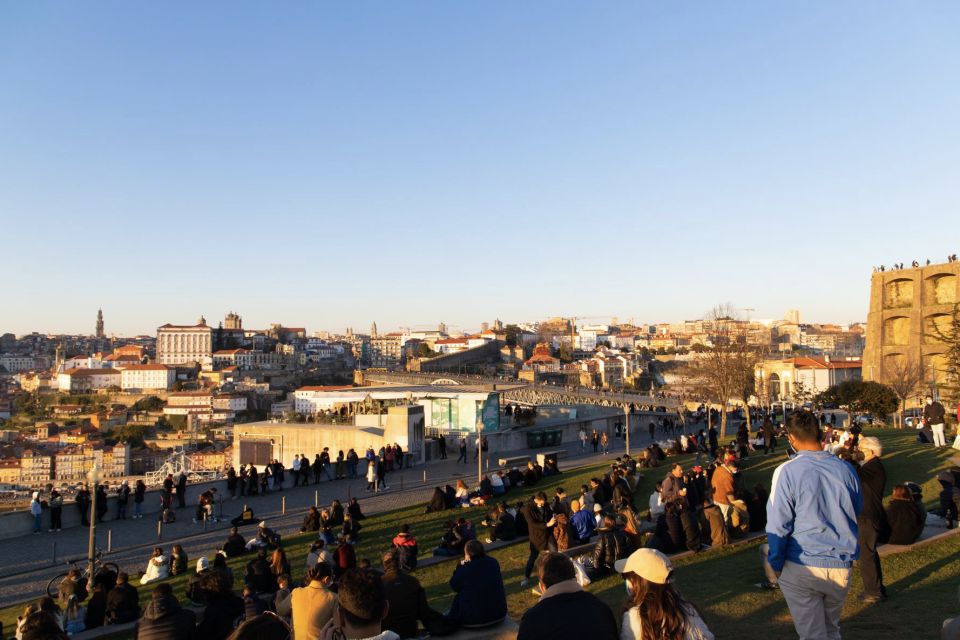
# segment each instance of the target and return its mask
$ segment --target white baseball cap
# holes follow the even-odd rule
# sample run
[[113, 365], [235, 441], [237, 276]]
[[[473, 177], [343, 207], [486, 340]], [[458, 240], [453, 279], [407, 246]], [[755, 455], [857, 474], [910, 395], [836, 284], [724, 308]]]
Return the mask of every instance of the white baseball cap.
[[669, 558], [664, 554], [654, 549], [644, 548], [634, 552], [626, 559], [617, 560], [613, 566], [618, 573], [634, 573], [650, 582], [658, 584], [666, 584], [669, 580], [673, 567]]

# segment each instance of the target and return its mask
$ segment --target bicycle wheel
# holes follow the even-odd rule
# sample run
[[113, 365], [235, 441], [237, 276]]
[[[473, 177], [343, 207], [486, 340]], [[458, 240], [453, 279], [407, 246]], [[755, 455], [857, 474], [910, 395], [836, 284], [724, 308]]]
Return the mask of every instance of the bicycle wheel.
[[117, 564], [110, 562], [103, 562], [100, 567], [100, 571], [111, 571], [117, 575], [120, 571], [119, 567]]
[[69, 574], [65, 572], [60, 574], [51, 579], [47, 586], [47, 594], [52, 598], [57, 598], [59, 594], [59, 587], [61, 583]]

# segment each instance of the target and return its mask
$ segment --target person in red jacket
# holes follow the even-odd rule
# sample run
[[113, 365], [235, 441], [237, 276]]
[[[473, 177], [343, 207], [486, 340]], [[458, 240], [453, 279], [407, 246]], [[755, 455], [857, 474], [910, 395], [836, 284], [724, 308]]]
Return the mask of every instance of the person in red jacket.
[[411, 572], [417, 567], [418, 545], [415, 537], [410, 532], [410, 528], [408, 524], [402, 524], [399, 533], [392, 541], [393, 547], [397, 549], [397, 561], [400, 569], [407, 572]]

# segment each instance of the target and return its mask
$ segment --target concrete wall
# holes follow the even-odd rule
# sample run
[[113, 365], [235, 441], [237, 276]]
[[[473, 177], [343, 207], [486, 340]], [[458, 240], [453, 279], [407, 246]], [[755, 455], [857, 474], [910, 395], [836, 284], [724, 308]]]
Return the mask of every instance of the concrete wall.
[[423, 408], [417, 405], [412, 406], [389, 407], [387, 416], [366, 415], [357, 416], [359, 424], [355, 426], [308, 423], [284, 423], [262, 422], [239, 424], [234, 429], [233, 464], [236, 468], [250, 460], [241, 460], [240, 442], [244, 440], [272, 440], [272, 455], [289, 467], [294, 455], [305, 454], [310, 460], [326, 446], [329, 450], [333, 462], [336, 458], [339, 450], [347, 451], [352, 448], [362, 457], [369, 446], [376, 450], [388, 444], [399, 443], [405, 451], [413, 453], [416, 461], [423, 461]]
[[[0, 514], [0, 539], [14, 538], [31, 534], [33, 530], [33, 520], [28, 507], [22, 510]], [[178, 517], [192, 517], [199, 495], [208, 488], [215, 487], [220, 495], [226, 495], [226, 481], [222, 479], [209, 482], [188, 485], [186, 495], [187, 511], [178, 513]], [[81, 526], [80, 512], [73, 502], [64, 504], [62, 514], [63, 530]], [[147, 516], [159, 516], [160, 508], [160, 489], [147, 490], [143, 506], [143, 513]], [[108, 527], [116, 518], [116, 498], [108, 495], [108, 510], [103, 526]], [[45, 508], [41, 518], [44, 532], [49, 524], [49, 510]], [[127, 518], [133, 514], [134, 506], [132, 494], [127, 509]]]

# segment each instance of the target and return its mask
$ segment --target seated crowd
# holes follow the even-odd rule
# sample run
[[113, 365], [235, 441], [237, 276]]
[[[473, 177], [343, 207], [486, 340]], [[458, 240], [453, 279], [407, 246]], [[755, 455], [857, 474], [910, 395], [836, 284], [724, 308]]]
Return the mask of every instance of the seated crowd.
[[[549, 493], [535, 490], [544, 477], [561, 473], [553, 460], [544, 469], [532, 461], [522, 473], [517, 467], [484, 476], [475, 488], [460, 480], [453, 486], [437, 487], [426, 509], [430, 512], [486, 505], [482, 537], [469, 519], [449, 517], [434, 555], [458, 558], [448, 583], [453, 596], [447, 611], [434, 610], [414, 572], [418, 566], [419, 544], [409, 524], [402, 524], [375, 568], [355, 553], [365, 517], [357, 500], [307, 510], [300, 531], [316, 533], [296, 582], [280, 536], [261, 520], [249, 541], [234, 526], [213, 559], [199, 558], [180, 598], [164, 579], [187, 571], [189, 561], [179, 544], [169, 554], [156, 547], [139, 581], [143, 585], [157, 582], [147, 606], [140, 612], [137, 591], [126, 574], [98, 576], [86, 607], [80, 605], [89, 595], [74, 574], [61, 585], [59, 603], [48, 598], [29, 608], [18, 627], [18, 639], [61, 637], [32, 631], [49, 628], [54, 619], [60, 634], [108, 624], [137, 621], [137, 637], [149, 640], [298, 638], [395, 640], [423, 635], [445, 636], [459, 629], [482, 629], [501, 623], [507, 615], [506, 593], [500, 563], [487, 553], [483, 545], [526, 537], [529, 553], [520, 586], [530, 586], [539, 599], [520, 619], [519, 640], [555, 639], [564, 637], [709, 639], [713, 637], [698, 610], [672, 585], [670, 553], [704, 551], [766, 529], [768, 491], [758, 484], [748, 489], [741, 466], [754, 444], [737, 441], [715, 450], [715, 459], [705, 466], [672, 464], [641, 510], [635, 498], [643, 468], [654, 468], [668, 460], [662, 448], [653, 442], [638, 459], [625, 454], [570, 496], [561, 486]], [[890, 527], [883, 541], [908, 545], [918, 538], [928, 517], [918, 485], [909, 483], [896, 486], [884, 514]], [[618, 619], [607, 605], [583, 588], [592, 582], [612, 575], [622, 576], [628, 593]], [[944, 471], [939, 476], [944, 521], [955, 522], [960, 501], [957, 472]], [[823, 450], [854, 460], [860, 451], [854, 438], [845, 438], [842, 447], [832, 447], [840, 437], [826, 433]], [[777, 574], [768, 563], [769, 546], [760, 546], [767, 580], [758, 586], [778, 589]], [[225, 559], [251, 554], [239, 585]], [[536, 491], [526, 499], [508, 501], [505, 496], [521, 488]], [[700, 453], [708, 437], [682, 442]], [[245, 507], [240, 525], [253, 521], [252, 512]]]

